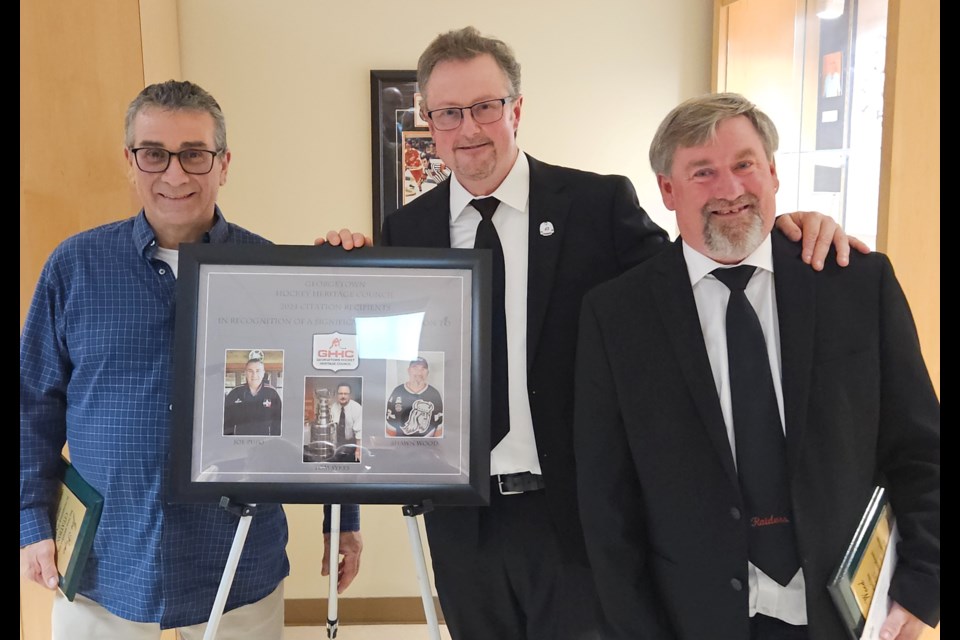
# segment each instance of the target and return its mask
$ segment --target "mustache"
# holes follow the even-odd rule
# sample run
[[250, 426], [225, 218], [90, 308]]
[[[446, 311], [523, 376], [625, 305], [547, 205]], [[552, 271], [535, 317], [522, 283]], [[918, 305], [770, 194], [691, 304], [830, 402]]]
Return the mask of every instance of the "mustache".
[[703, 214], [708, 214], [714, 211], [729, 209], [734, 209], [747, 206], [758, 208], [759, 200], [754, 194], [746, 193], [732, 201], [725, 199], [721, 199], [715, 198], [708, 201], [704, 206], [702, 210]]

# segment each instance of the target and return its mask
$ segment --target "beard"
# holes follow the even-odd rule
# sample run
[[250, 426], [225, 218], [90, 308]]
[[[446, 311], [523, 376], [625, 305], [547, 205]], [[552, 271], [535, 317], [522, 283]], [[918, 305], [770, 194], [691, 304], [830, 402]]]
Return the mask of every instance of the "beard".
[[[752, 253], [764, 240], [763, 216], [757, 197], [751, 194], [744, 194], [732, 202], [725, 200], [711, 200], [702, 208], [704, 243], [708, 251], [707, 255], [715, 261], [728, 264], [741, 261]], [[712, 213], [717, 210], [741, 208], [748, 205], [747, 215], [739, 214], [727, 218]]]

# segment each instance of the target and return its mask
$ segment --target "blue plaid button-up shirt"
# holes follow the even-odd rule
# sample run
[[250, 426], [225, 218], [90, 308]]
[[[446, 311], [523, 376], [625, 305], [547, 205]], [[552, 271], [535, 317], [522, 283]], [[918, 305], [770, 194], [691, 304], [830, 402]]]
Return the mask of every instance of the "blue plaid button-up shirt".
[[[209, 615], [238, 523], [237, 518], [214, 505], [170, 505], [163, 502], [171, 408], [175, 278], [169, 266], [156, 258], [155, 236], [142, 211], [138, 216], [83, 232], [66, 240], [54, 252], [43, 269], [20, 340], [20, 547], [52, 537], [49, 509], [57, 477], [61, 448], [68, 441], [71, 460], [81, 475], [104, 496], [104, 509], [79, 591], [120, 617], [140, 622], [159, 622], [164, 629], [204, 622]], [[227, 611], [256, 601], [271, 593], [290, 571], [286, 555], [287, 525], [280, 505], [261, 505], [253, 520], [226, 607]], [[207, 242], [261, 244], [268, 241], [225, 220], [218, 209]], [[359, 529], [358, 507], [344, 505], [341, 529]]]

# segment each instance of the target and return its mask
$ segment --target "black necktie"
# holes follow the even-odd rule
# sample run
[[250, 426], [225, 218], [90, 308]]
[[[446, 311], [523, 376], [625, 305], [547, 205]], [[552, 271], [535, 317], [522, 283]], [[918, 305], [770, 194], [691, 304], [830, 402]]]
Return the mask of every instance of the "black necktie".
[[499, 199], [492, 197], [473, 199], [470, 204], [481, 214], [482, 219], [478, 226], [474, 248], [492, 249], [493, 258], [492, 273], [493, 277], [492, 290], [492, 320], [491, 413], [490, 446], [491, 450], [505, 437], [509, 430], [509, 418], [507, 348], [505, 309], [505, 271], [503, 251], [499, 236], [493, 223], [492, 218], [499, 205]]
[[786, 447], [766, 347], [760, 322], [744, 291], [755, 270], [753, 266], [742, 265], [734, 268], [713, 270], [713, 275], [730, 289], [730, 295], [726, 312], [726, 329], [732, 408], [738, 473], [748, 519], [748, 547], [750, 562], [781, 585], [787, 585], [799, 568], [792, 518], [787, 470]]

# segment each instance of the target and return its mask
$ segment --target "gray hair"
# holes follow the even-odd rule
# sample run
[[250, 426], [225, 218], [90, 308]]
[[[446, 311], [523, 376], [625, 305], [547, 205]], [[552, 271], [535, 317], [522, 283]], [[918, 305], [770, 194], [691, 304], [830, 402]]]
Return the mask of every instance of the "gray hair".
[[214, 142], [216, 149], [221, 152], [227, 150], [226, 128], [224, 115], [219, 105], [212, 95], [201, 87], [188, 81], [169, 81], [149, 85], [141, 91], [128, 107], [125, 118], [125, 144], [130, 149], [135, 143], [133, 127], [137, 115], [146, 109], [151, 108], [172, 111], [189, 110], [209, 113], [214, 120]]
[[650, 146], [649, 158], [652, 169], [657, 175], [670, 175], [675, 152], [678, 148], [698, 146], [706, 143], [715, 137], [717, 126], [724, 120], [742, 115], [748, 118], [758, 133], [768, 160], [772, 161], [779, 142], [778, 133], [772, 120], [755, 105], [740, 94], [732, 93], [716, 93], [690, 99], [673, 109], [661, 123]]
[[486, 53], [492, 56], [509, 81], [511, 96], [515, 97], [520, 95], [521, 87], [521, 68], [510, 46], [498, 39], [483, 36], [475, 27], [469, 26], [464, 28], [443, 33], [436, 37], [424, 51], [418, 60], [417, 79], [424, 103], [428, 101], [427, 86], [431, 74], [439, 63], [455, 60], [460, 61], [469, 60]]

